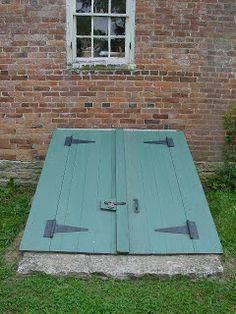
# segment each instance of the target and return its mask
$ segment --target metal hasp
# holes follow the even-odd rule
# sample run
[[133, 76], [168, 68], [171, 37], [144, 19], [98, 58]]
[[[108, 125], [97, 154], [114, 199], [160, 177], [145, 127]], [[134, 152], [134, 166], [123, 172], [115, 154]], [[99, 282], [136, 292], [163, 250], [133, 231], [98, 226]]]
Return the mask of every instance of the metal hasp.
[[[126, 202], [122, 202], [106, 201], [102, 201], [101, 204], [101, 209], [104, 210], [109, 210], [114, 211], [116, 210], [116, 206], [119, 205], [126, 205]], [[107, 205], [104, 208], [103, 204]]]
[[189, 235], [190, 239], [199, 239], [199, 236], [196, 224], [194, 221], [191, 221], [187, 220], [186, 223], [186, 225], [180, 226], [176, 226], [164, 228], [155, 229], [156, 232], [172, 233], [181, 234], [185, 234]]
[[80, 232], [84, 232], [89, 230], [86, 228], [77, 227], [73, 226], [65, 225], [60, 225], [56, 223], [56, 219], [52, 219], [54, 220], [47, 220], [45, 228], [43, 237], [49, 238], [53, 238], [54, 234], [57, 233], [65, 233]]
[[146, 141], [143, 143], [150, 144], [158, 144], [167, 145], [169, 147], [173, 147], [175, 146], [174, 143], [173, 139], [168, 137], [167, 136], [165, 140], [150, 141]]
[[69, 136], [71, 137], [66, 137], [65, 141], [64, 146], [71, 146], [73, 144], [85, 144], [90, 143], [94, 143], [97, 141], [91, 140], [75, 139], [73, 139], [73, 136]]

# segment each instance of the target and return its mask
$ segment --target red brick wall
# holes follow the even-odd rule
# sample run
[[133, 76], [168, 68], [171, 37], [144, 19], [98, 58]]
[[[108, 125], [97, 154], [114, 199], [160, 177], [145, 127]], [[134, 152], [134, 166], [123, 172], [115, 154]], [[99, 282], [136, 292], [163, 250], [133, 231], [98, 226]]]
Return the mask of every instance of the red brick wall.
[[[165, 0], [137, 0], [136, 17], [136, 71], [77, 73], [71, 74], [67, 72], [65, 45], [65, 0], [0, 0], [0, 155], [0, 159], [17, 159], [28, 160], [44, 157], [52, 131], [58, 127], [97, 127], [162, 128], [167, 125], [171, 128], [184, 130], [189, 141], [193, 155], [196, 160], [211, 161], [220, 160], [224, 133], [222, 126], [222, 116], [229, 105], [236, 103], [236, 49], [236, 25], [234, 17], [236, 13], [235, 0]], [[93, 108], [84, 108], [85, 102], [93, 102]], [[103, 102], [111, 103], [111, 108], [101, 108]], [[157, 108], [147, 108], [147, 103], [155, 103]], [[129, 108], [129, 103], [136, 103], [138, 108]]]

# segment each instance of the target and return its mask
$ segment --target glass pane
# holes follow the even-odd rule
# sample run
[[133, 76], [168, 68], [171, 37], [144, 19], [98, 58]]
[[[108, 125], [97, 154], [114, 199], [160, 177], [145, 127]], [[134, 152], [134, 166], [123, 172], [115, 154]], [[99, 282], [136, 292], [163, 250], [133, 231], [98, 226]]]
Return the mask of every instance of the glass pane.
[[94, 41], [94, 57], [108, 57], [108, 39], [99, 38], [95, 38]]
[[89, 38], [77, 38], [77, 57], [82, 57], [87, 58], [91, 57], [91, 39]]
[[108, 0], [94, 0], [94, 12], [97, 13], [108, 13]]
[[126, 12], [126, 0], [111, 0], [111, 13], [118, 13], [125, 14]]
[[111, 39], [111, 57], [125, 57], [125, 39], [123, 38], [113, 38], [115, 39]]
[[91, 17], [83, 17], [79, 16], [79, 18], [77, 15], [77, 35], [91, 35]]
[[104, 17], [94, 17], [94, 35], [107, 35], [108, 33], [108, 18]]
[[91, 12], [91, 0], [76, 0], [76, 12], [79, 13], [87, 13]]
[[117, 17], [119, 18], [111, 18], [111, 35], [125, 35], [125, 18]]

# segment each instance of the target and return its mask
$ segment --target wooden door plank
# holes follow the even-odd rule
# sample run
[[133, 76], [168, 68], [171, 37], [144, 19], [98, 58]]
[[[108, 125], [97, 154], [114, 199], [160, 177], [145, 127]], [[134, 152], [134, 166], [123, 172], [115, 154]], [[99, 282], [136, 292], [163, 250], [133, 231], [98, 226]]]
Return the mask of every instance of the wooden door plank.
[[[67, 217], [71, 215], [71, 210], [69, 202], [71, 195], [71, 190], [72, 184], [75, 174], [77, 170], [76, 165], [76, 160], [78, 145], [73, 144], [70, 146], [65, 146], [64, 149], [68, 151], [68, 156], [67, 163], [64, 175], [63, 183], [62, 184], [60, 196], [59, 195], [57, 210], [54, 217], [58, 224], [67, 225], [71, 225], [76, 226], [76, 219], [69, 222], [67, 221]], [[63, 251], [71, 251], [71, 245], [67, 246], [65, 244], [65, 250], [63, 250], [63, 243], [64, 233], [55, 233], [53, 237], [50, 242], [49, 251], [54, 251], [58, 252]], [[70, 135], [76, 138], [76, 132], [72, 130]], [[74, 235], [72, 232], [72, 236]]]
[[109, 131], [99, 132], [98, 136], [99, 140], [97, 156], [97, 174], [96, 178], [97, 186], [96, 198], [97, 204], [95, 216], [93, 219], [94, 225], [95, 240], [93, 248], [93, 252], [100, 253], [109, 253], [116, 254], [116, 213], [108, 211], [101, 210], [101, 200], [105, 200], [114, 199], [116, 191], [115, 172], [115, 130], [113, 131]]
[[[222, 249], [216, 230], [205, 196], [201, 183], [199, 178], [189, 149], [185, 138], [183, 132], [172, 132], [171, 135], [175, 144], [175, 149], [170, 150], [174, 167], [185, 209], [187, 218], [196, 222], [200, 239], [193, 240], [195, 249], [195, 253], [222, 253]], [[171, 134], [166, 132], [166, 137]]]
[[46, 220], [54, 218], [57, 210], [58, 202], [61, 192], [61, 188], [63, 183], [65, 171], [67, 164], [70, 149], [64, 149], [64, 145], [65, 137], [71, 135], [71, 131], [69, 130], [62, 131], [56, 130], [53, 135], [44, 164], [32, 205], [20, 247], [20, 250], [27, 251], [35, 250], [40, 251], [49, 251], [50, 239], [43, 237]]
[[[159, 209], [159, 213], [163, 221], [159, 221], [158, 216], [156, 221], [152, 220], [150, 222], [150, 228], [154, 230], [159, 228], [184, 225], [186, 221], [186, 217], [182, 199], [180, 194], [178, 182], [176, 178], [175, 173], [170, 154], [171, 149], [172, 151], [176, 147], [169, 147], [166, 145], [159, 145], [145, 144], [149, 146], [145, 149], [149, 151], [150, 161], [146, 163], [147, 167], [150, 163], [152, 166], [150, 172], [152, 169], [154, 175], [157, 193], [158, 197], [157, 202]], [[194, 248], [193, 243], [187, 235], [171, 233], [164, 233], [156, 232], [153, 239], [156, 240], [160, 235], [164, 238], [167, 254], [188, 253], [194, 253]], [[152, 140], [164, 141], [166, 137], [161, 130], [160, 132], [151, 133], [148, 137]], [[155, 253], [166, 253], [155, 246]]]
[[[127, 193], [129, 225], [130, 249], [130, 254], [151, 254], [153, 250], [152, 243], [152, 232], [148, 229], [149, 223], [148, 210], [145, 196], [147, 191], [149, 191], [149, 186], [147, 186], [147, 182], [144, 181], [142, 167], [141, 162], [142, 158], [145, 158], [145, 154], [141, 148], [140, 150], [140, 137], [143, 132], [133, 131], [125, 131], [125, 153], [127, 189]], [[139, 213], [134, 213], [134, 199], [138, 199]]]
[[[126, 176], [125, 157], [124, 134], [124, 130], [117, 130], [116, 133], [116, 202], [127, 202], [127, 191]], [[117, 217], [117, 252], [122, 254], [126, 254], [130, 252], [129, 236], [129, 232], [128, 209], [128, 205], [117, 205], [116, 209]]]

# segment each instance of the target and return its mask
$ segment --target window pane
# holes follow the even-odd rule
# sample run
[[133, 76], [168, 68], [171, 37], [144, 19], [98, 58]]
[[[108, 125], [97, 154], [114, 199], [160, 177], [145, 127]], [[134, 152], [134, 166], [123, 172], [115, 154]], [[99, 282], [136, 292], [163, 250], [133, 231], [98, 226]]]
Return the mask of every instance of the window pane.
[[79, 18], [77, 15], [77, 35], [91, 35], [91, 17], [83, 17], [79, 16]]
[[125, 14], [126, 12], [126, 0], [111, 0], [111, 12], [114, 13], [120, 13]]
[[117, 17], [119, 18], [111, 18], [111, 35], [125, 35], [125, 18]]
[[104, 17], [94, 17], [94, 35], [106, 36], [108, 33], [108, 18]]
[[86, 58], [91, 57], [91, 39], [89, 38], [77, 38], [77, 57], [82, 57]]
[[108, 13], [108, 0], [94, 0], [94, 12], [97, 13]]
[[123, 38], [113, 38], [115, 39], [111, 39], [111, 57], [125, 57], [125, 39]]
[[108, 39], [99, 38], [95, 38], [94, 41], [94, 57], [108, 57]]
[[76, 12], [79, 13], [87, 13], [91, 12], [91, 0], [76, 0]]

